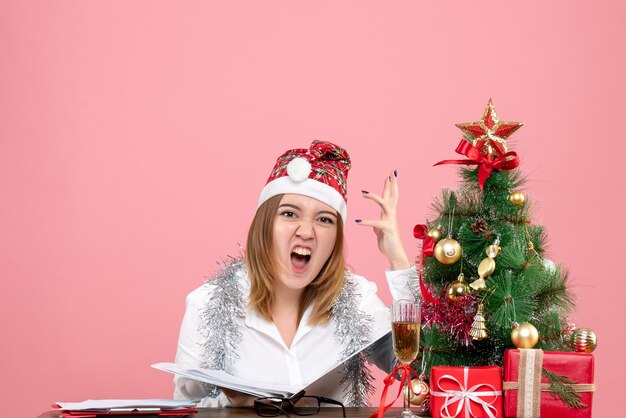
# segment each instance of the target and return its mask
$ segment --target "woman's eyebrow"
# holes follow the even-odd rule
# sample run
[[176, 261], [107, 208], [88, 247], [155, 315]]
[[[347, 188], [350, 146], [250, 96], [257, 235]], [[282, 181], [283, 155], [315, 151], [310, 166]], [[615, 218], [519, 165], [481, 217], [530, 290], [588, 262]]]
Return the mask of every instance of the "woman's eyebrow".
[[292, 208], [298, 210], [300, 210], [300, 207], [296, 205], [287, 203], [283, 204], [281, 204], [280, 203], [279, 208], [289, 207], [287, 208]]

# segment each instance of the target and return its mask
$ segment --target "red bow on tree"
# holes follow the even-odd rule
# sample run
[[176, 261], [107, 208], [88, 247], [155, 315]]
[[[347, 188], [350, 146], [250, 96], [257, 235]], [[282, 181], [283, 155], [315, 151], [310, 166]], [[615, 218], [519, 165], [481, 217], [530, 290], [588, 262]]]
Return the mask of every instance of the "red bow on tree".
[[484, 183], [491, 174], [493, 169], [502, 170], [510, 170], [519, 166], [519, 159], [516, 153], [512, 151], [504, 154], [494, 159], [492, 155], [485, 156], [473, 145], [469, 141], [462, 139], [455, 151], [459, 154], [464, 155], [470, 159], [466, 160], [446, 160], [438, 162], [433, 166], [451, 164], [479, 165], [478, 178], [480, 189], [483, 190]]
[[422, 267], [424, 256], [431, 257], [434, 253], [435, 242], [428, 234], [428, 228], [422, 224], [417, 224], [414, 228], [414, 237], [423, 241], [422, 250], [421, 249], [418, 271], [419, 280], [421, 293], [425, 301], [436, 304], [440, 304], [441, 302], [434, 298], [429, 290], [424, 284], [422, 276]]

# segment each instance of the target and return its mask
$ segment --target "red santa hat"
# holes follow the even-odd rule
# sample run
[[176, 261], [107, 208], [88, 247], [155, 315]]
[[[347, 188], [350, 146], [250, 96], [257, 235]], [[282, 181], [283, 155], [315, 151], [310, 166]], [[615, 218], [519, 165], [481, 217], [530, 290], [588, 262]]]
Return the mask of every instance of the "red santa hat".
[[259, 206], [272, 197], [281, 194], [299, 194], [314, 198], [327, 204], [337, 211], [345, 222], [347, 214], [347, 180], [348, 172], [351, 166], [350, 158], [346, 150], [332, 143], [317, 140], [312, 142], [308, 149], [295, 149], [289, 150], [279, 157], [261, 193], [258, 204]]

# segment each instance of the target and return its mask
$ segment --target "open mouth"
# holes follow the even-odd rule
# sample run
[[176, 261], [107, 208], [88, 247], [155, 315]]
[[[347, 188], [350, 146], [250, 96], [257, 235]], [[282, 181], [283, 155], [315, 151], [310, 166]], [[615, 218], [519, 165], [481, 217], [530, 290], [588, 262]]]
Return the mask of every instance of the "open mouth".
[[307, 248], [300, 247], [296, 247], [291, 253], [291, 262], [294, 270], [299, 271], [303, 271], [306, 267], [311, 258], [311, 250]]

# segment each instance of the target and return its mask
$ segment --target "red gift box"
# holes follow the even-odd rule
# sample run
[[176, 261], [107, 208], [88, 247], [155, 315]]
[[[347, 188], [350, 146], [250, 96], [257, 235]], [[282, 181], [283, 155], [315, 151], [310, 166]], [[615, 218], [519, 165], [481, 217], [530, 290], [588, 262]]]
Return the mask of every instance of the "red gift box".
[[[505, 350], [504, 363], [504, 410], [507, 417], [530, 418], [538, 417], [547, 418], [567, 417], [572, 418], [584, 418], [592, 416], [592, 401], [595, 388], [593, 384], [594, 377], [594, 359], [592, 354], [568, 352], [545, 352], [535, 349]], [[542, 368], [559, 375], [567, 377], [575, 383], [570, 387], [577, 392], [581, 400], [587, 406], [582, 409], [571, 408], [558, 397], [553, 397], [549, 390], [548, 380], [541, 372]]]
[[431, 384], [430, 399], [431, 414], [433, 418], [465, 418], [469, 417], [482, 418], [490, 418], [503, 417], [502, 408], [502, 370], [499, 366], [460, 367], [436, 366], [431, 369], [430, 386]]

